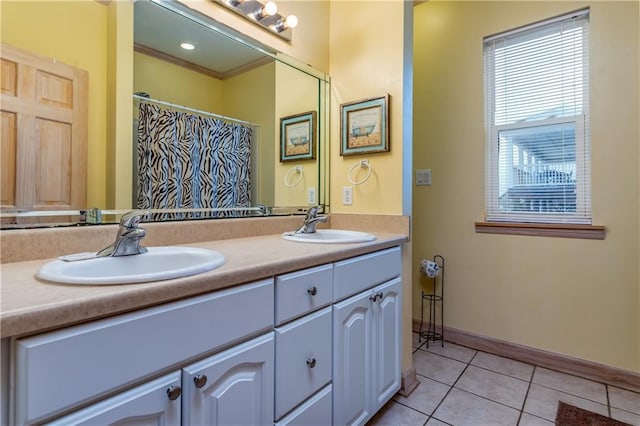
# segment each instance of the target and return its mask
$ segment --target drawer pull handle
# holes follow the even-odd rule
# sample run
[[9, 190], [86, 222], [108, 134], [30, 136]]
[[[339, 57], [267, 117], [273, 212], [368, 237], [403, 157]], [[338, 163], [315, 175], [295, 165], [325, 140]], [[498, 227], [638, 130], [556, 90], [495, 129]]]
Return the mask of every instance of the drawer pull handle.
[[307, 291], [311, 296], [315, 296], [317, 293], [317, 287], [315, 286], [311, 286]]
[[166, 391], [167, 393], [168, 398], [173, 401], [174, 400], [178, 399], [181, 395], [181, 390], [180, 386], [169, 386]]
[[194, 376], [193, 380], [195, 385], [197, 388], [201, 388], [204, 387], [207, 382], [207, 376], [203, 374], [199, 374], [195, 376]]
[[306, 362], [309, 367], [310, 368], [314, 368], [316, 364], [316, 359], [314, 358], [308, 358]]

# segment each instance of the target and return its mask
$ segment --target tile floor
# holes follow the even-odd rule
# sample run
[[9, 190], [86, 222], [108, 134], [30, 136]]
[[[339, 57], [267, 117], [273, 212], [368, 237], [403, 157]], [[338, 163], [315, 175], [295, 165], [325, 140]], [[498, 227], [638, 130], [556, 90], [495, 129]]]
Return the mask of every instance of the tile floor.
[[370, 421], [369, 425], [425, 425], [429, 426], [452, 425], [494, 426], [505, 425], [539, 426], [553, 425], [559, 400], [635, 425], [640, 426], [640, 394], [528, 364], [445, 342], [443, 349], [440, 342], [430, 342], [428, 350], [423, 339], [420, 344], [414, 332], [414, 361], [420, 384], [408, 398], [397, 395]]

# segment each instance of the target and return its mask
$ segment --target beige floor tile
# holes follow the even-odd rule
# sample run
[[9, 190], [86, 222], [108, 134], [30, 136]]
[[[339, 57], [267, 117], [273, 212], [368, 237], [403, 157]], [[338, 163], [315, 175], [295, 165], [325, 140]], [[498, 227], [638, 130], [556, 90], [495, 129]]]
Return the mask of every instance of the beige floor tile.
[[414, 353], [414, 363], [417, 374], [447, 384], [452, 385], [460, 375], [466, 366], [464, 363], [429, 352], [421, 350], [419, 350]]
[[549, 421], [533, 415], [527, 413], [523, 413], [517, 426], [554, 426], [555, 422]]
[[592, 400], [603, 404], [607, 404], [606, 388], [603, 384], [591, 381], [574, 376], [538, 367], [535, 371], [532, 382], [538, 384], [580, 397]]
[[617, 408], [636, 414], [640, 415], [640, 394], [626, 390], [610, 386], [608, 386], [609, 400], [611, 407]]
[[421, 349], [427, 351], [451, 358], [465, 363], [469, 363], [476, 353], [477, 351], [472, 349], [447, 342], [444, 342], [444, 346], [442, 346], [442, 342], [438, 341], [436, 342], [429, 342], [429, 346], [428, 349], [426, 344], [421, 347]]
[[403, 425], [412, 426], [421, 426], [425, 424], [429, 417], [412, 409], [397, 403], [394, 401], [390, 401], [366, 424], [370, 426], [399, 426]]
[[521, 410], [523, 406], [529, 383], [525, 381], [498, 373], [470, 365], [456, 383], [455, 387], [500, 403], [516, 409]]
[[519, 411], [458, 389], [454, 388], [446, 397], [433, 416], [437, 419], [456, 426], [463, 426], [467, 425], [472, 426], [484, 425], [501, 426], [499, 425], [511, 426], [516, 425], [519, 417]]
[[531, 379], [534, 368], [532, 365], [506, 358], [483, 352], [478, 352], [471, 362], [471, 364], [524, 380], [528, 381]]
[[417, 333], [412, 333], [412, 347], [414, 350], [422, 346], [425, 342], [423, 339], [420, 343], [418, 340], [419, 340], [419, 337]]
[[450, 388], [449, 386], [424, 377], [419, 378], [420, 383], [416, 389], [407, 398], [397, 394], [392, 398], [396, 401], [408, 406], [428, 415], [431, 415], [437, 406], [443, 399]]
[[608, 411], [607, 406], [596, 402], [542, 386], [534, 383], [531, 386], [525, 402], [524, 412], [538, 416], [551, 421], [555, 421], [558, 403], [560, 401], [591, 411], [608, 416]]
[[611, 417], [615, 419], [629, 424], [635, 426], [640, 426], [640, 415], [621, 410], [616, 408], [611, 408]]
[[432, 417], [429, 420], [426, 424], [426, 426], [448, 426], [448, 424], [440, 421]]

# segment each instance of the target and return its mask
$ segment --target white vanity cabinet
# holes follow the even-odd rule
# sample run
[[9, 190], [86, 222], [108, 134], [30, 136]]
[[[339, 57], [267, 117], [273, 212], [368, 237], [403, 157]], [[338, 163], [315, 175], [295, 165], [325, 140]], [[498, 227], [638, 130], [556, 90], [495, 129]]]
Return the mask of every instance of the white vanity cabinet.
[[401, 348], [401, 249], [397, 246], [391, 248], [169, 303], [36, 335], [3, 341], [2, 354], [11, 353], [10, 363], [3, 363], [3, 370], [9, 370], [10, 380], [3, 379], [3, 390], [11, 387], [11, 400], [2, 404], [10, 407], [8, 424], [25, 425], [48, 423], [60, 425], [78, 424], [165, 425], [328, 425], [365, 424], [400, 388]]
[[[194, 360], [264, 333], [272, 333], [274, 307], [273, 278], [167, 304], [13, 341], [14, 399], [14, 411], [12, 423], [19, 425], [41, 422], [78, 407], [119, 394], [160, 374], [178, 370]], [[271, 349], [270, 366], [274, 354]]]
[[332, 340], [333, 265], [329, 264], [276, 277], [276, 321], [275, 336], [276, 340], [275, 417], [277, 424], [297, 425], [329, 425], [331, 421]]
[[401, 261], [399, 248], [394, 248], [334, 264], [334, 294], [356, 294], [335, 304], [333, 310], [333, 425], [364, 424], [399, 390], [401, 382], [401, 314], [402, 302]]

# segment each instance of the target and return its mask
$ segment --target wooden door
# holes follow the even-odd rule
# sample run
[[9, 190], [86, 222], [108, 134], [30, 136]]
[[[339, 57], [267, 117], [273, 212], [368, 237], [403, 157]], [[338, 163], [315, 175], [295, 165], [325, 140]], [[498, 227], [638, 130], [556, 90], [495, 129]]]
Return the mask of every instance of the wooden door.
[[88, 122], [88, 72], [30, 52], [2, 43], [1, 103], [2, 119], [0, 206], [4, 209], [51, 210], [86, 209], [86, 167]]

